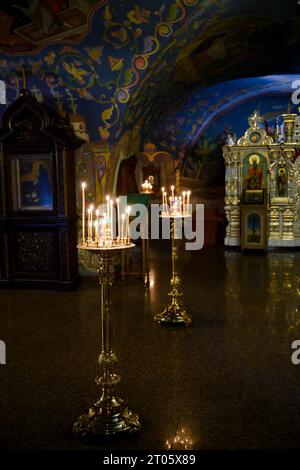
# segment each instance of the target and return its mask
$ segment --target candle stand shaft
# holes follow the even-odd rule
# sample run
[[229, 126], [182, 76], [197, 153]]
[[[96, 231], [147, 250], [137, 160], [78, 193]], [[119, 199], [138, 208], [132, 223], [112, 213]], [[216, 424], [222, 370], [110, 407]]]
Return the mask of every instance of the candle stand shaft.
[[188, 326], [192, 323], [192, 319], [188, 314], [184, 305], [183, 298], [182, 284], [181, 277], [178, 265], [179, 263], [179, 240], [176, 238], [175, 229], [176, 224], [174, 218], [171, 218], [171, 229], [172, 251], [172, 274], [170, 284], [171, 289], [169, 293], [170, 301], [168, 305], [162, 313], [156, 314], [154, 318], [157, 323], [167, 325], [183, 325]]

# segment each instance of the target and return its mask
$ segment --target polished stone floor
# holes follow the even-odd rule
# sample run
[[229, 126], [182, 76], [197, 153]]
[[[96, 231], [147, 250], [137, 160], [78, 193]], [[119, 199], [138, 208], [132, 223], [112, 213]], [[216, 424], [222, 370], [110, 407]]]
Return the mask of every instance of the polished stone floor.
[[45, 291], [0, 291], [0, 338], [7, 343], [7, 364], [0, 367], [0, 447], [11, 449], [166, 449], [166, 441], [171, 440], [182, 427], [192, 443], [190, 449], [300, 448], [300, 367], [291, 364], [291, 342], [300, 337], [300, 252], [272, 252], [267, 255], [245, 254], [211, 247], [198, 252], [184, 252], [182, 260], [186, 304], [194, 320], [192, 327], [175, 329], [156, 325], [152, 318], [167, 300], [170, 248], [168, 242], [152, 243], [151, 276], [151, 289], [146, 291], [138, 280], [117, 281], [113, 288], [116, 331], [116, 348], [122, 380], [121, 389], [123, 396], [140, 416], [142, 431], [138, 435], [106, 441], [90, 446], [74, 438], [72, 434], [73, 421], [83, 412], [98, 394], [93, 378], [98, 374], [97, 361], [100, 334], [97, 280], [86, 278], [75, 292], [62, 293]]

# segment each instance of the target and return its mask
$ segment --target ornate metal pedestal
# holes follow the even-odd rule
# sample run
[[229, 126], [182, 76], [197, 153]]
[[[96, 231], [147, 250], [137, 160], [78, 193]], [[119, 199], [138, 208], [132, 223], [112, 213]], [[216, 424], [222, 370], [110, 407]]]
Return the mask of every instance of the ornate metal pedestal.
[[179, 251], [178, 240], [175, 233], [175, 219], [190, 217], [189, 215], [180, 215], [176, 216], [168, 215], [163, 215], [162, 218], [171, 218], [172, 257], [172, 276], [170, 282], [171, 289], [168, 294], [170, 298], [170, 303], [164, 310], [164, 311], [154, 316], [155, 321], [160, 324], [171, 325], [183, 325], [188, 326], [193, 322], [187, 312], [183, 302], [183, 295], [181, 277], [178, 267], [178, 263], [179, 257], [178, 253]]
[[113, 435], [122, 432], [133, 432], [138, 430], [140, 426], [138, 417], [125, 406], [123, 400], [115, 394], [115, 387], [120, 381], [120, 376], [116, 373], [117, 357], [113, 350], [113, 317], [109, 307], [109, 288], [113, 284], [114, 276], [114, 257], [115, 251], [126, 249], [134, 247], [131, 243], [130, 245], [110, 248], [95, 248], [80, 246], [78, 248], [92, 251], [97, 254], [99, 261], [99, 277], [101, 309], [102, 337], [102, 346], [101, 353], [99, 357], [99, 363], [102, 369], [102, 375], [96, 379], [96, 383], [102, 388], [102, 395], [86, 413], [79, 417], [74, 425], [73, 430], [75, 434], [81, 437], [96, 437], [100, 435]]

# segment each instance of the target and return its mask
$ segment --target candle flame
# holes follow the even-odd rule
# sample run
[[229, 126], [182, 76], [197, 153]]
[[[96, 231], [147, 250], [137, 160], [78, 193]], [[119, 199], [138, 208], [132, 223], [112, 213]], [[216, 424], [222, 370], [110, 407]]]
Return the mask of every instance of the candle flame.
[[86, 188], [86, 182], [82, 182], [82, 186], [81, 184], [83, 190], [84, 189]]

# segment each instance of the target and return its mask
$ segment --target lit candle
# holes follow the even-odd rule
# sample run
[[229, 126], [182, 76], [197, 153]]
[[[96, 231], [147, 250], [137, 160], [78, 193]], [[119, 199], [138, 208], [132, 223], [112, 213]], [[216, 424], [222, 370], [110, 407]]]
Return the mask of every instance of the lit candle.
[[115, 238], [114, 237], [113, 222], [113, 201], [111, 198], [110, 203], [110, 229], [111, 239]]
[[88, 243], [90, 239], [90, 209], [87, 210], [88, 220]]
[[189, 203], [190, 199], [191, 191], [187, 191], [187, 213], [189, 213]]
[[94, 206], [92, 205], [90, 205], [90, 233], [91, 243], [93, 240], [93, 214]]
[[127, 209], [127, 216], [126, 231], [126, 241], [130, 242], [129, 241], [129, 220], [130, 210], [130, 206], [128, 206]]
[[106, 198], [107, 204], [107, 216], [109, 220], [110, 217], [110, 207], [109, 200], [110, 202], [110, 198], [107, 194]]
[[172, 184], [171, 188], [172, 196], [172, 200], [174, 200], [174, 187]]
[[107, 214], [108, 213], [104, 212], [102, 222], [102, 227], [101, 232], [102, 230], [102, 234], [103, 242], [106, 238], [106, 234], [107, 235], [106, 231], [107, 223]]
[[165, 192], [164, 191], [165, 188], [163, 187], [161, 188], [162, 194], [162, 211], [165, 212], [166, 210], [164, 207], [164, 196]]
[[185, 213], [185, 199], [186, 193], [184, 190], [182, 193], [182, 201], [183, 209], [183, 213]]
[[92, 241], [92, 224], [89, 220], [88, 225], [89, 239], [89, 243], [93, 242]]
[[117, 223], [118, 225], [117, 238], [120, 239], [120, 211], [119, 202], [119, 198], [116, 199], [117, 207]]
[[99, 211], [97, 208], [96, 213], [95, 230], [96, 233], [95, 233], [97, 245], [99, 241]]
[[85, 242], [85, 190], [86, 184], [84, 181], [82, 184], [82, 239], [83, 245]]
[[167, 196], [167, 192], [164, 192], [165, 207], [165, 213], [168, 213], [168, 209]]
[[98, 241], [99, 237], [98, 232], [98, 223], [97, 218], [94, 222], [95, 236], [95, 241], [98, 246]]
[[121, 235], [122, 241], [123, 243], [124, 236], [124, 232], [125, 218], [125, 214], [122, 214], [122, 220], [121, 231]]

